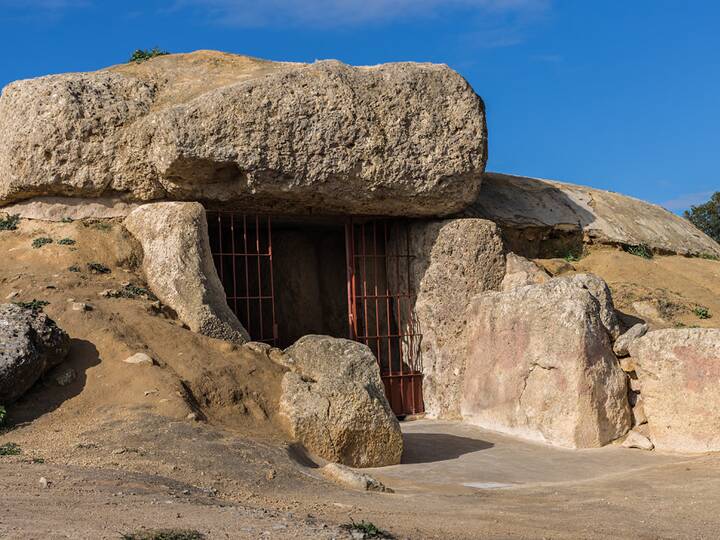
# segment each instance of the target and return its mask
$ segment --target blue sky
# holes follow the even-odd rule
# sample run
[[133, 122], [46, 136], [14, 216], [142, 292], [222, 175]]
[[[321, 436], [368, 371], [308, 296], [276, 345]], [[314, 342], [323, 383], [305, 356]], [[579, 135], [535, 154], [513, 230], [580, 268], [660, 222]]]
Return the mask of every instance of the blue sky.
[[461, 72], [485, 100], [489, 118], [490, 148], [489, 170], [558, 179], [621, 192], [659, 203], [676, 211], [706, 200], [720, 185], [720, 1], [617, 0], [275, 0], [157, 0], [133, 1], [67, 0], [0, 0], [0, 87], [13, 80], [57, 72], [92, 70], [125, 61], [134, 48], [158, 46], [174, 52], [215, 49], [279, 60], [307, 61], [332, 57], [355, 65], [404, 60], [443, 62]]

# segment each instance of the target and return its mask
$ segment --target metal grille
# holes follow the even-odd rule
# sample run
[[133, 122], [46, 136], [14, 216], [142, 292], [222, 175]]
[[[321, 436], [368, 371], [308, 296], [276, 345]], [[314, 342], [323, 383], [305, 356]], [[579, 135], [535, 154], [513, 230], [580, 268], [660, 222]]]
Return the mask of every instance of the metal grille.
[[272, 237], [272, 226], [270, 217], [242, 214], [229, 211], [207, 211], [207, 219], [211, 250], [215, 266], [225, 290], [228, 304], [253, 339], [273, 345], [277, 343], [278, 335], [275, 308], [275, 294], [273, 278]]
[[412, 277], [409, 227], [406, 222], [373, 220], [362, 222], [350, 221], [346, 226], [349, 338], [365, 343], [370, 347], [377, 358], [388, 399], [396, 415], [401, 416], [423, 412], [420, 346], [421, 337], [414, 311], [415, 297]]

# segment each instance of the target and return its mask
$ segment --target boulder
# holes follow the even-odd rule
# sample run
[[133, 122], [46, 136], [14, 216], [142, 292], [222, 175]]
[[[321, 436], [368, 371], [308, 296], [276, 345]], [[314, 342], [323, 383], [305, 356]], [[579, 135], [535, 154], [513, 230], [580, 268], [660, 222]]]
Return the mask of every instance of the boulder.
[[459, 352], [466, 359], [462, 377], [461, 413], [468, 421], [486, 428], [568, 448], [599, 447], [625, 434], [630, 427], [631, 418], [627, 395], [626, 378], [612, 352], [610, 339], [603, 322], [601, 304], [581, 280], [558, 278], [543, 284], [523, 287], [507, 292], [488, 292], [475, 297], [465, 314], [465, 329], [458, 338]]
[[204, 207], [198, 203], [167, 202], [142, 205], [128, 215], [124, 222], [125, 227], [141, 244], [143, 251], [143, 269], [148, 286], [161, 302], [174, 310], [182, 321], [193, 331], [210, 337], [243, 343], [250, 340], [248, 333], [228, 306], [224, 290], [216, 271], [210, 248]]
[[53, 322], [47, 315], [11, 304], [1, 304], [0, 309], [0, 404], [6, 405], [18, 399], [38, 381], [42, 375], [65, 359], [69, 351], [70, 345], [70, 337]]
[[9, 83], [0, 97], [0, 205], [36, 196], [99, 197], [122, 196], [126, 202], [146, 202], [159, 199], [219, 201], [242, 205], [247, 210], [290, 213], [316, 210], [371, 215], [441, 215], [459, 211], [477, 197], [487, 156], [487, 133], [483, 101], [462, 77], [445, 65], [401, 63], [355, 68], [334, 60], [309, 64], [275, 62], [210, 51], [159, 57], [140, 64], [131, 63], [91, 73], [71, 73]]
[[720, 451], [720, 329], [665, 329], [650, 332], [630, 344], [630, 352], [635, 362], [637, 375], [642, 384], [642, 400], [651, 438], [658, 450], [686, 452]]
[[619, 357], [627, 357], [629, 354], [629, 348], [633, 341], [645, 335], [650, 327], [645, 323], [637, 323], [619, 337], [615, 342], [613, 348], [614, 353]]
[[543, 242], [552, 245], [557, 237], [593, 244], [626, 245], [645, 245], [656, 252], [686, 255], [709, 255], [720, 256], [720, 245], [684, 219], [659, 206], [620, 194], [556, 181], [522, 177], [496, 173], [485, 173], [480, 194], [476, 201], [464, 211], [463, 215], [494, 220], [508, 233], [507, 237], [518, 241], [510, 247], [515, 251], [531, 257], [545, 256]]
[[543, 269], [533, 262], [514, 253], [508, 253], [506, 256], [506, 271], [501, 286], [501, 291], [509, 291], [522, 286], [544, 283], [550, 279], [550, 275]]
[[649, 438], [635, 430], [631, 430], [621, 444], [622, 448], [632, 448], [644, 450], [653, 450], [654, 446], [652, 442]]
[[291, 436], [312, 452], [327, 460], [353, 467], [375, 467], [398, 464], [402, 456], [403, 442], [399, 424], [386, 399], [377, 361], [368, 347], [357, 342], [324, 336], [310, 335], [302, 338], [284, 352], [291, 370], [283, 376], [279, 413]]
[[458, 219], [413, 224], [410, 231], [410, 253], [413, 257], [410, 270], [411, 288], [416, 293], [415, 314], [418, 326], [423, 336], [420, 344], [424, 375], [423, 382], [423, 395], [426, 412], [433, 416], [451, 416], [458, 413], [459, 374], [462, 369], [460, 358], [455, 354], [454, 347], [456, 336], [462, 323], [462, 314], [470, 299], [481, 292], [499, 289], [505, 272], [505, 259], [502, 239], [496, 225], [486, 220], [472, 219]]
[[568, 280], [577, 285], [587, 290], [597, 301], [599, 305], [601, 321], [614, 342], [621, 334], [620, 324], [615, 310], [610, 289], [605, 281], [601, 278], [593, 274], [577, 274], [561, 278]]

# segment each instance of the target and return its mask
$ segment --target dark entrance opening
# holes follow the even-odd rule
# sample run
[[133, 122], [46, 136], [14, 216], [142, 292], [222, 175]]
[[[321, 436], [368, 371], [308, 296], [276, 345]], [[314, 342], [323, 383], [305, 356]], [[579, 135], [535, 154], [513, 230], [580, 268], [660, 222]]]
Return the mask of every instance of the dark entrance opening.
[[284, 216], [259, 216], [223, 211], [208, 211], [208, 230], [214, 263], [227, 295], [228, 304], [254, 340], [285, 348], [304, 335], [321, 334], [357, 340], [369, 346], [377, 358], [388, 399], [395, 413], [399, 416], [423, 412], [422, 379], [419, 354], [421, 337], [414, 315], [414, 296], [411, 272], [412, 258], [407, 224], [401, 221], [357, 220], [338, 218], [299, 218]]

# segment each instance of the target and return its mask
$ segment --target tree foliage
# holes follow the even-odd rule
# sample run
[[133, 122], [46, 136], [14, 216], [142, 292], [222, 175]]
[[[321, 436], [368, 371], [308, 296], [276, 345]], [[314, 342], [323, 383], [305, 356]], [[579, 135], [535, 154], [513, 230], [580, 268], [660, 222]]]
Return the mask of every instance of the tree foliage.
[[697, 206], [692, 206], [690, 210], [684, 212], [684, 216], [698, 228], [716, 241], [720, 242], [720, 192], [715, 192], [708, 202]]

